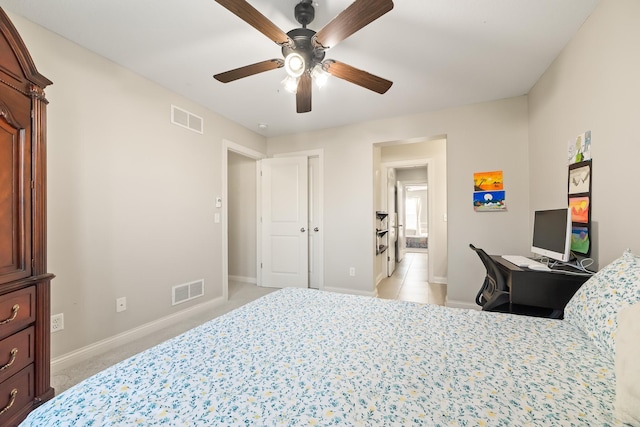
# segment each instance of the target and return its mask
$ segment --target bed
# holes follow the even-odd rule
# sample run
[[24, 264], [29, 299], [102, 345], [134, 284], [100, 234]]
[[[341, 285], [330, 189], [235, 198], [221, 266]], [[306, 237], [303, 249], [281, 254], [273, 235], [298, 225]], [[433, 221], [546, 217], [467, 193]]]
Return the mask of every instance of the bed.
[[[590, 304], [591, 298], [599, 298], [606, 275], [599, 273], [577, 292], [567, 308], [567, 321], [450, 308], [303, 289], [283, 289], [270, 294], [111, 367], [69, 389], [32, 412], [22, 426], [224, 426], [245, 425], [268, 426], [397, 426], [414, 425], [437, 426], [622, 426], [613, 410], [616, 398], [615, 361], [607, 346], [611, 341], [611, 331], [589, 331], [589, 321], [603, 321]], [[630, 292], [615, 292], [619, 307], [640, 301], [640, 286]], [[640, 266], [634, 273], [640, 280]]]

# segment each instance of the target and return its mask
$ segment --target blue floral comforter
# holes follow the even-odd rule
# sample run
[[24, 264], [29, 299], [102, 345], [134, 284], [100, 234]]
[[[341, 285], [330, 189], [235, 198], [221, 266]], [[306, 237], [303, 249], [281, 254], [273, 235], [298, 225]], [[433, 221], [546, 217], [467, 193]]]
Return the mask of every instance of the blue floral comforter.
[[613, 358], [601, 353], [580, 330], [563, 321], [455, 309], [310, 290], [282, 289], [109, 368], [55, 397], [30, 414], [22, 426], [247, 426], [410, 426], [614, 426], [613, 410], [615, 384]]

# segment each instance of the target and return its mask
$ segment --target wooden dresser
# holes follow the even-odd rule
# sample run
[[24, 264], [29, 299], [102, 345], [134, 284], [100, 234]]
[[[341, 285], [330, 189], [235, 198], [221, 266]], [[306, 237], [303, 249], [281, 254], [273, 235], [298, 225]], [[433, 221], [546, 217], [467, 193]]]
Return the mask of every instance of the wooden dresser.
[[34, 408], [55, 395], [50, 383], [50, 282], [54, 275], [47, 273], [46, 252], [46, 103], [44, 88], [52, 83], [38, 72], [21, 38], [4, 11], [0, 7], [0, 426], [15, 426]]

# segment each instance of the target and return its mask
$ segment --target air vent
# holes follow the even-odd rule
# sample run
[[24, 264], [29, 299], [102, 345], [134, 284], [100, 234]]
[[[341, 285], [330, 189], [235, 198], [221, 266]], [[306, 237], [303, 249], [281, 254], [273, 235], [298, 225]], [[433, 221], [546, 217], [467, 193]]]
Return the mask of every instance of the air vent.
[[203, 119], [196, 115], [180, 108], [174, 105], [171, 105], [171, 122], [177, 125], [191, 130], [198, 133], [203, 134]]
[[172, 286], [172, 305], [175, 305], [189, 301], [204, 295], [204, 279], [200, 279], [200, 280], [188, 283]]

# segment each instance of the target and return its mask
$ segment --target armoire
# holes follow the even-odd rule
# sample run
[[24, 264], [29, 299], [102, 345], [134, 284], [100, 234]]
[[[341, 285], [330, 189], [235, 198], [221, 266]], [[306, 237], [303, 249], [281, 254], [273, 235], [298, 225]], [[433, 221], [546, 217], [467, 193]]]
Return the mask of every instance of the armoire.
[[0, 7], [0, 426], [15, 426], [39, 404], [53, 397], [54, 391], [50, 385], [50, 283], [54, 275], [47, 273], [46, 230], [46, 101], [44, 88], [52, 83], [38, 72], [23, 41], [5, 12]]

